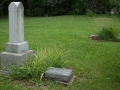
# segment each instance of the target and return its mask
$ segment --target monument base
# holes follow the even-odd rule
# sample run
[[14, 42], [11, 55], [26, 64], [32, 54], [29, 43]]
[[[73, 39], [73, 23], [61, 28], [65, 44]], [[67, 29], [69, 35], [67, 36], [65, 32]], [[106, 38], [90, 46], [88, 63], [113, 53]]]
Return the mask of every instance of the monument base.
[[33, 58], [33, 53], [34, 55], [33, 50], [28, 50], [24, 52], [18, 54], [9, 52], [2, 52], [1, 55], [1, 63], [2, 71], [8, 71], [10, 69], [10, 65], [13, 65], [18, 67], [19, 66], [21, 65], [19, 64], [24, 64], [25, 62], [31, 58]]
[[12, 43], [8, 42], [7, 44], [6, 42], [6, 52], [20, 53], [24, 52], [28, 50], [28, 42], [16, 43]]

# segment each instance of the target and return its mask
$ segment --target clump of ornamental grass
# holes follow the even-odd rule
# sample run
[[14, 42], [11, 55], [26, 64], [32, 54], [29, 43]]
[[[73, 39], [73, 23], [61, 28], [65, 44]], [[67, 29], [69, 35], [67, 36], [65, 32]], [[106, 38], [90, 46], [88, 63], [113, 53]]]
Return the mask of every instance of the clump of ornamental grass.
[[23, 64], [19, 67], [11, 66], [11, 68], [9, 72], [10, 72], [10, 76], [14, 79], [27, 79], [42, 80], [42, 79], [44, 75], [44, 73], [48, 68], [53, 67], [63, 67], [66, 61], [66, 56], [68, 55], [65, 55], [64, 50], [61, 50], [60, 52], [59, 48], [55, 47], [56, 48], [48, 49], [44, 48], [44, 50], [42, 47], [40, 51], [37, 49], [36, 53], [34, 55], [34, 59], [29, 60], [24, 64]]
[[117, 41], [118, 40], [118, 36], [119, 34], [118, 30], [112, 27], [103, 27], [102, 30], [100, 30], [97, 34], [100, 39], [100, 40], [111, 41]]

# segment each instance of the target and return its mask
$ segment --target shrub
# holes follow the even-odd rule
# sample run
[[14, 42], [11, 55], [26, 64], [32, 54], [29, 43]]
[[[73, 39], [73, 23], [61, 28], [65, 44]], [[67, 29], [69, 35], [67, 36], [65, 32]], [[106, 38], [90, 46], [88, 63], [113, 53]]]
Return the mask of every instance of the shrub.
[[36, 1], [32, 0], [28, 0], [28, 7], [27, 14], [33, 16], [42, 16], [46, 13], [43, 12], [45, 12], [45, 8], [44, 8], [46, 4], [47, 0], [38, 0]]
[[91, 17], [93, 17], [95, 15], [90, 9], [86, 9], [87, 13], [85, 14]]
[[33, 55], [35, 56], [34, 60], [29, 60], [25, 63], [27, 64], [23, 64], [19, 67], [11, 66], [11, 70], [8, 72], [10, 72], [10, 76], [14, 79], [24, 79], [22, 78], [28, 79], [32, 79], [30, 78], [35, 79], [43, 80], [42, 79], [43, 75], [47, 68], [54, 67], [63, 67], [66, 61], [66, 56], [63, 51], [59, 51], [58, 48], [50, 49], [47, 50], [46, 48], [44, 49], [41, 48], [41, 51], [36, 50], [38, 51]]
[[103, 27], [101, 31], [99, 31], [98, 36], [101, 40], [106, 40], [109, 41], [107, 40], [113, 41], [117, 40], [118, 32], [117, 30], [111, 27]]
[[73, 5], [72, 6], [72, 13], [75, 14], [79, 14], [77, 15], [81, 14], [85, 14], [85, 10], [87, 6], [86, 2], [87, 3], [85, 0], [75, 0]]

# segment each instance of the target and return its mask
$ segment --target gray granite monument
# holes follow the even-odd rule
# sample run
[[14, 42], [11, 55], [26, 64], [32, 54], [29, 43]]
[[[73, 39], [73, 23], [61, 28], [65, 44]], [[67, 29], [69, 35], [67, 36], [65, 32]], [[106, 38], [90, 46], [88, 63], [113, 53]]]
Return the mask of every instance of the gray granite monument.
[[2, 70], [4, 71], [8, 71], [10, 69], [10, 65], [13, 65], [18, 66], [22, 63], [25, 63], [29, 58], [33, 56], [33, 50], [29, 50], [28, 47], [28, 42], [25, 42], [24, 39], [24, 8], [21, 2], [11, 2], [9, 6], [9, 41], [10, 42], [6, 43], [6, 51], [1, 53], [1, 62]]

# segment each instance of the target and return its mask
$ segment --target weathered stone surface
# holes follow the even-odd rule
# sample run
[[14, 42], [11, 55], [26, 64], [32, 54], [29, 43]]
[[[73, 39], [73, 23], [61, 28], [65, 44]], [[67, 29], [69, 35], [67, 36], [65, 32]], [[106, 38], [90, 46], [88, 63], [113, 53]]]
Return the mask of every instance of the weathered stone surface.
[[113, 15], [114, 15], [114, 9], [111, 9], [111, 10], [110, 14]]
[[24, 42], [24, 8], [21, 2], [11, 2], [8, 9], [9, 9], [9, 42], [14, 43], [19, 43]]
[[17, 43], [12, 43], [8, 42], [7, 44], [6, 42], [6, 52], [19, 53], [20, 53], [24, 52], [28, 50], [28, 43], [27, 42]]
[[1, 56], [1, 66], [3, 71], [8, 71], [10, 69], [10, 65], [18, 66], [22, 63], [23, 64], [24, 63], [29, 59], [33, 57], [33, 50], [29, 50], [27, 51], [19, 54], [8, 52], [2, 52], [0, 56]]
[[73, 76], [73, 73], [71, 69], [57, 68], [51, 68], [45, 71], [45, 78], [56, 81], [67, 82], [69, 82]]
[[26, 42], [24, 42], [24, 8], [21, 2], [11, 2], [9, 6], [9, 41], [10, 42], [6, 43], [6, 51], [8, 52], [17, 53], [21, 53], [28, 50], [28, 43]]
[[117, 8], [117, 7], [112, 8], [114, 9], [114, 13], [117, 14], [118, 13]]
[[1, 61], [2, 71], [3, 73], [9, 70], [10, 69], [10, 65], [17, 66], [21, 65], [19, 64], [24, 64], [29, 58], [33, 57], [33, 50], [28, 50], [28, 43], [24, 41], [24, 8], [21, 2], [11, 2], [9, 6], [9, 41], [10, 42], [6, 43], [6, 51], [1, 53]]

